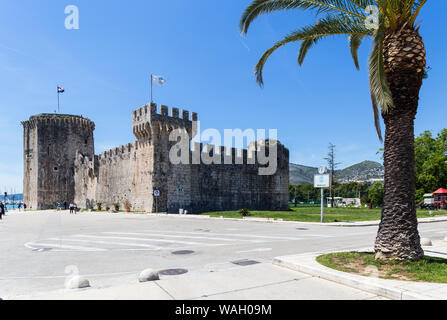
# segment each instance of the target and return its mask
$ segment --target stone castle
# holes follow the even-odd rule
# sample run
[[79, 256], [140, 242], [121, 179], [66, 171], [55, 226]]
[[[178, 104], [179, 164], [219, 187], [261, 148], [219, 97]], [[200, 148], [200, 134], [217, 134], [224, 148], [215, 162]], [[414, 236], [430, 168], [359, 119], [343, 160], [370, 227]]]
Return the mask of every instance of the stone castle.
[[[192, 143], [191, 139], [195, 136], [194, 124], [198, 119], [198, 114], [185, 111], [180, 114], [179, 109], [162, 106], [158, 109], [157, 105], [152, 103], [132, 112], [132, 125], [136, 141], [96, 155], [94, 151], [94, 136], [95, 124], [90, 120], [80, 116], [57, 114], [42, 114], [33, 116], [27, 121], [22, 122], [24, 130], [24, 201], [30, 209], [54, 209], [57, 203], [74, 202], [80, 207], [86, 208], [89, 204], [101, 202], [104, 208], [118, 202], [123, 210], [125, 202], [134, 211], [178, 213], [180, 208], [192, 213], [239, 209], [243, 208], [263, 210], [288, 210], [289, 151], [277, 141], [263, 140], [251, 144], [248, 150], [239, 150]], [[170, 141], [169, 136], [173, 129], [184, 130], [189, 140], [188, 150], [190, 162], [186, 164], [172, 164], [168, 156], [175, 142]], [[269, 152], [267, 147], [271, 142], [277, 145], [277, 163], [276, 172], [271, 175], [259, 175], [259, 169], [264, 166], [255, 161], [261, 153]], [[204, 154], [223, 160], [219, 163], [204, 164], [199, 156]]]

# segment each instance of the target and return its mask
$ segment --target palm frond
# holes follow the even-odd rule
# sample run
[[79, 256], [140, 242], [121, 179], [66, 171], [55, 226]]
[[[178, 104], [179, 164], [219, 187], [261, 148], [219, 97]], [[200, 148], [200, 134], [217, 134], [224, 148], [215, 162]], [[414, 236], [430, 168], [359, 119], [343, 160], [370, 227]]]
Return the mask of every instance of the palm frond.
[[360, 69], [358, 55], [358, 51], [364, 37], [364, 35], [360, 34], [353, 34], [349, 36], [349, 41], [351, 54], [356, 68], [359, 70]]
[[364, 36], [373, 35], [373, 33], [362, 24], [355, 21], [349, 21], [342, 18], [334, 17], [329, 17], [325, 19], [322, 19], [315, 24], [298, 30], [285, 37], [284, 39], [278, 42], [271, 48], [264, 53], [255, 68], [258, 85], [263, 86], [263, 69], [266, 62], [273, 52], [285, 45], [292, 42], [302, 41], [298, 59], [299, 63], [301, 66], [308, 51], [316, 42], [325, 37], [339, 35], [347, 35]]
[[363, 8], [359, 6], [356, 2], [362, 3], [368, 1], [362, 0], [353, 1], [349, 0], [254, 0], [245, 10], [240, 21], [240, 29], [241, 33], [246, 34], [252, 22], [262, 14], [268, 14], [276, 11], [293, 9], [310, 10], [316, 11], [317, 14], [328, 13], [332, 13], [352, 18], [363, 19], [366, 17]]
[[379, 118], [378, 106], [382, 111], [382, 113], [386, 113], [389, 109], [393, 107], [393, 102], [392, 95], [389, 89], [384, 69], [383, 52], [384, 33], [383, 28], [379, 28], [376, 32], [373, 42], [373, 48], [369, 60], [370, 89], [376, 129], [380, 140], [382, 140]]

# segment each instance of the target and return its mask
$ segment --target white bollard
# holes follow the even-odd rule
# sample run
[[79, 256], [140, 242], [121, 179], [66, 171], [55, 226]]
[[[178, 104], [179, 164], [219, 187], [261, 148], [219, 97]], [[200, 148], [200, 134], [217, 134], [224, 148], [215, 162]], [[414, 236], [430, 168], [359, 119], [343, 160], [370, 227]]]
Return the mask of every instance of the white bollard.
[[159, 280], [159, 277], [158, 272], [151, 269], [144, 269], [140, 274], [138, 278], [139, 282], [146, 282]]
[[66, 283], [66, 288], [69, 289], [77, 289], [90, 287], [90, 284], [88, 280], [87, 279], [80, 276], [73, 276], [73, 277], [69, 279]]

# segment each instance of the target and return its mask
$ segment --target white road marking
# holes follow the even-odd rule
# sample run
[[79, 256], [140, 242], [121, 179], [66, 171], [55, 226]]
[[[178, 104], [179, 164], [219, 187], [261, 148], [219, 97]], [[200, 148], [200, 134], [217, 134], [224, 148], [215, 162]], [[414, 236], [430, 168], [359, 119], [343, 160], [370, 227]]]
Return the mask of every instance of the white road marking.
[[[159, 234], [149, 233], [135, 233], [113, 232], [102, 232], [105, 234], [129, 235], [133, 235], [154, 236], [162, 237], [179, 238], [184, 238], [199, 239], [214, 240], [225, 241], [229, 241], [233, 242], [240, 241], [240, 239], [231, 239], [227, 238], [211, 237], [200, 236], [178, 235]], [[247, 240], [247, 242], [258, 243], [262, 243], [266, 241], [256, 240]], [[192, 233], [195, 234], [204, 234], [202, 233]], [[206, 233], [208, 236], [208, 234], [212, 235], [210, 233]]]
[[57, 248], [59, 248], [75, 250], [80, 251], [105, 251], [107, 250], [100, 248], [88, 247], [78, 246], [68, 245], [49, 243], [43, 243], [29, 242], [25, 244], [25, 247], [35, 250], [36, 249], [43, 249], [38, 247]]
[[190, 245], [211, 246], [219, 246], [222, 244], [210, 244], [197, 242], [183, 241], [178, 240], [158, 239], [147, 238], [127, 237], [105, 236], [101, 236], [81, 235], [74, 235], [73, 237], [91, 238], [106, 239], [126, 240], [139, 241], [145, 241], [173, 243], [185, 244]]
[[273, 249], [271, 248], [256, 248], [258, 249], [254, 249], [242, 251], [238, 251], [237, 253], [243, 253], [258, 252], [265, 252], [270, 251]]
[[157, 246], [135, 243], [129, 243], [110, 241], [89, 240], [74, 239], [66, 238], [51, 238], [47, 240], [56, 241], [79, 242], [88, 243], [96, 243], [110, 245], [130, 246], [139, 247], [149, 248], [153, 250], [158, 250], [162, 249], [161, 247]]
[[[253, 235], [246, 235], [238, 233], [237, 234], [211, 233], [207, 233], [207, 235], [227, 236], [242, 237], [255, 238], [266, 239], [287, 240], [302, 240], [305, 238], [299, 237], [294, 237], [274, 236]], [[171, 233], [188, 234], [202, 234], [204, 233], [196, 232], [190, 232], [170, 231], [166, 231]], [[321, 237], [330, 238], [334, 236], [321, 235]], [[241, 239], [239, 239], [232, 239], [232, 241], [237, 241]], [[256, 240], [247, 240], [250, 241], [258, 241]], [[302, 235], [305, 236], [309, 236], [307, 235]], [[216, 239], [218, 238], [213, 238]], [[261, 241], [264, 242], [266, 241]]]

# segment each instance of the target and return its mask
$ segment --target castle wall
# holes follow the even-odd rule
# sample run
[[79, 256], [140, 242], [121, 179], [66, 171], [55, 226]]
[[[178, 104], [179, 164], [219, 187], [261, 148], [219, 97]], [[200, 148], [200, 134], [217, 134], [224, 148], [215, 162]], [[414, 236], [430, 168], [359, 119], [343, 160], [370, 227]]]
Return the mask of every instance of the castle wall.
[[119, 203], [121, 209], [124, 209], [124, 204], [127, 199], [132, 205], [132, 210], [150, 211], [152, 207], [152, 181], [153, 171], [152, 166], [153, 148], [149, 143], [137, 142], [128, 144], [103, 153], [97, 157], [96, 173], [92, 178], [85, 172], [89, 170], [93, 172], [90, 166], [81, 167], [79, 171], [76, 185], [78, 190], [77, 194], [79, 195], [76, 201], [85, 207], [85, 199], [92, 200], [103, 203], [103, 207], [108, 206], [112, 207], [112, 203]]
[[[252, 151], [231, 149], [232, 164], [224, 164], [226, 152], [226, 148], [220, 148], [220, 152], [216, 155], [221, 158], [221, 164], [200, 164], [191, 166], [191, 209], [193, 213], [197, 213], [209, 211], [225, 211], [246, 208], [253, 210], [288, 210], [288, 199], [289, 151], [279, 144], [278, 149], [278, 167], [274, 175], [259, 175], [259, 170], [260, 166], [257, 161], [254, 165], [249, 159], [256, 158], [257, 153]], [[203, 151], [202, 146], [195, 146]], [[263, 149], [257, 152], [265, 152]]]
[[[161, 212], [178, 213], [180, 209], [185, 209], [192, 213], [211, 211], [234, 210], [243, 208], [265, 210], [288, 210], [289, 151], [278, 142], [277, 169], [273, 175], [259, 175], [259, 170], [263, 167], [256, 161], [260, 154], [265, 154], [265, 147], [269, 139], [250, 145], [249, 151], [232, 149], [228, 155], [225, 148], [195, 144], [188, 150], [189, 164], [172, 164], [169, 158], [170, 151], [177, 142], [168, 140], [172, 130], [181, 129], [182, 135], [190, 141], [194, 134], [194, 121], [197, 121], [197, 114], [172, 108], [170, 113], [168, 107], [151, 104], [135, 110], [132, 114], [132, 128], [137, 141], [104, 152], [98, 156], [94, 155], [94, 145], [93, 136], [94, 124], [89, 120], [67, 115], [42, 115], [31, 117], [30, 121], [24, 122], [24, 192], [25, 202], [33, 209], [54, 208], [56, 203], [74, 202], [81, 208], [87, 208], [87, 199], [96, 203], [101, 202], [103, 207], [113, 207], [113, 203], [120, 203], [120, 209], [124, 209], [126, 200], [130, 202], [132, 211]], [[210, 164], [205, 160], [211, 156], [220, 161]], [[160, 197], [154, 197], [154, 190], [160, 190]]]

